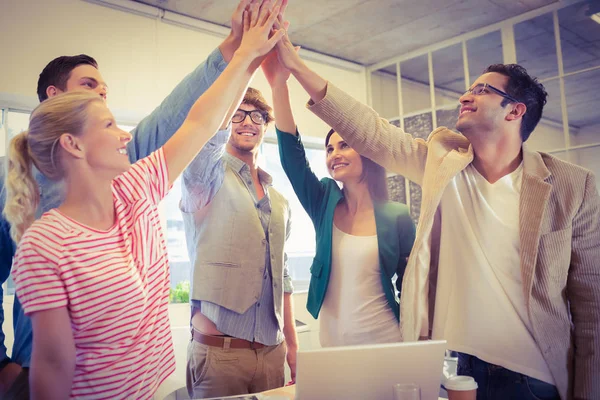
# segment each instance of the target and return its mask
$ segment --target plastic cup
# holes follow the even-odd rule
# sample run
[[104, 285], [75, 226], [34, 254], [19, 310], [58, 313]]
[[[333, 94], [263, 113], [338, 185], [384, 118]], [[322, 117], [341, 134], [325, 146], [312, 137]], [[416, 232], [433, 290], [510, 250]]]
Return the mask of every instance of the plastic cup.
[[393, 388], [394, 400], [420, 400], [420, 389], [418, 385], [410, 383], [400, 383], [394, 385]]
[[478, 386], [476, 382], [473, 377], [467, 376], [459, 376], [453, 376], [447, 379], [444, 386], [448, 394], [448, 400], [476, 400], [476, 394]]

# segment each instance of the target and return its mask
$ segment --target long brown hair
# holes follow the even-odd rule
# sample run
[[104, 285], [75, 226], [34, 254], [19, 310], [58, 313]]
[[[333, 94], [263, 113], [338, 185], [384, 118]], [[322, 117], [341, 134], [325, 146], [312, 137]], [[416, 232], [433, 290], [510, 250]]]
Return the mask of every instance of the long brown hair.
[[[369, 193], [373, 202], [383, 202], [388, 201], [389, 198], [386, 171], [383, 167], [366, 157], [360, 155], [362, 163], [362, 171], [360, 181], [366, 181]], [[328, 146], [330, 138], [335, 131], [333, 128], [328, 133], [325, 140], [325, 146]]]

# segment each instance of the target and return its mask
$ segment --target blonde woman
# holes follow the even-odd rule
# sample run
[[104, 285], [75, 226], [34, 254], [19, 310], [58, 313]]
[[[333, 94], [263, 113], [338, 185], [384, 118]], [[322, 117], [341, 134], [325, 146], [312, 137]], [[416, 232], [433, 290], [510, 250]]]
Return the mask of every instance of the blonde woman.
[[[166, 249], [157, 207], [173, 182], [237, 105], [236, 100], [251, 78], [251, 63], [269, 51], [281, 37], [281, 32], [270, 32], [280, 4], [270, 10], [271, 2], [254, 3], [245, 11], [243, 39], [231, 62], [215, 82], [194, 104], [182, 126], [164, 146], [149, 156], [130, 166], [125, 147], [131, 136], [118, 128], [112, 115], [98, 95], [85, 92], [66, 93], [43, 102], [32, 113], [28, 131], [18, 135], [11, 142], [6, 186], [8, 195], [4, 212], [11, 225], [11, 235], [18, 244], [13, 273], [19, 297], [33, 324], [33, 350], [30, 374], [31, 397], [49, 399], [79, 398], [150, 399], [160, 384], [175, 368], [167, 309], [169, 290], [169, 273]], [[65, 181], [65, 201], [33, 223], [34, 215], [40, 196], [31, 172], [34, 165], [49, 178]]]

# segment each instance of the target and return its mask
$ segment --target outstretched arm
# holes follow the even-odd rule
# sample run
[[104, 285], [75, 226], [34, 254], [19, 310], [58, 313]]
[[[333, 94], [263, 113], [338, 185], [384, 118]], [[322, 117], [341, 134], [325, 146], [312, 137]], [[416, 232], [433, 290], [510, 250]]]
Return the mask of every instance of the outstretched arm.
[[286, 34], [277, 45], [279, 59], [284, 66], [289, 69], [311, 98], [309, 109], [341, 135], [353, 149], [389, 170], [403, 175], [417, 183], [421, 184], [428, 149], [425, 141], [414, 138], [378, 115], [376, 111], [356, 100], [324, 79], [306, 65], [297, 53]]
[[290, 76], [290, 72], [279, 60], [278, 51], [270, 52], [261, 65], [264, 74], [272, 90], [274, 115], [275, 115], [276, 127], [281, 131], [295, 135], [296, 133], [296, 124], [293, 115], [290, 102], [288, 85], [287, 82]]
[[226, 69], [210, 88], [197, 100], [180, 129], [175, 134], [163, 147], [169, 174], [169, 182], [173, 182], [222, 124], [231, 105], [238, 95], [240, 87], [246, 86], [251, 77], [249, 70], [250, 65], [256, 58], [267, 54], [281, 37], [283, 32], [277, 31], [269, 38], [272, 27], [280, 8], [280, 0], [278, 0], [271, 11], [272, 2], [268, 1], [260, 5], [253, 3], [248, 10], [244, 12], [244, 34], [240, 48], [236, 51], [232, 60]]
[[153, 112], [141, 121], [135, 129], [131, 131], [133, 138], [128, 144], [128, 154], [132, 163], [151, 154], [166, 143], [182, 124], [194, 103], [216, 80], [232, 59], [241, 42], [243, 32], [242, 15], [251, 0], [241, 0], [232, 16], [231, 23], [232, 27], [230, 33], [219, 46], [209, 55], [207, 59], [181, 81]]
[[302, 143], [298, 135], [291, 107], [287, 82], [290, 72], [280, 62], [276, 53], [271, 53], [262, 63], [263, 72], [272, 89], [273, 103], [280, 156], [282, 166], [291, 183], [294, 190], [302, 205], [314, 222], [319, 218], [321, 205], [324, 197], [324, 186], [310, 168]]

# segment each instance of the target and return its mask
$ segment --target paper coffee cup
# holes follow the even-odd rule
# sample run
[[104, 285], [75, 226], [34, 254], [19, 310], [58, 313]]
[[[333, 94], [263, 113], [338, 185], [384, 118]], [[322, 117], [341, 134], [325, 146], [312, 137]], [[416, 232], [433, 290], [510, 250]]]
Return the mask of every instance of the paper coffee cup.
[[476, 389], [479, 387], [473, 377], [467, 376], [458, 376], [453, 376], [449, 378], [445, 381], [444, 386], [448, 394], [448, 400], [476, 400]]

